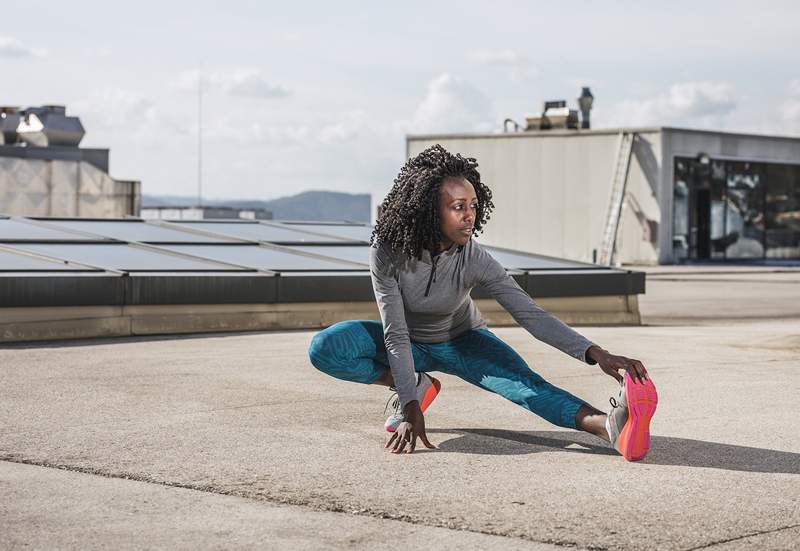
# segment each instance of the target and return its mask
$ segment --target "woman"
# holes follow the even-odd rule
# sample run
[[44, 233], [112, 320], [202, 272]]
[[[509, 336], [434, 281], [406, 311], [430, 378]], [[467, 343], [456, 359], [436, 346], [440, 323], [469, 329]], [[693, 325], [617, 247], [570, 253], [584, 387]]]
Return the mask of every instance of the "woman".
[[[493, 257], [470, 237], [483, 229], [494, 206], [490, 189], [480, 180], [476, 159], [453, 155], [437, 144], [406, 161], [382, 205], [382, 212], [371, 237], [370, 260], [371, 278], [382, 322], [354, 320], [340, 322], [314, 335], [308, 354], [313, 366], [335, 377], [355, 382], [384, 385], [397, 392], [394, 414], [387, 419], [386, 429], [393, 433], [386, 446], [394, 453], [413, 453], [418, 437], [427, 448], [434, 448], [426, 436], [423, 413], [437, 395], [442, 385], [427, 373], [435, 370], [455, 375], [475, 385], [501, 395], [558, 426], [586, 431], [611, 443], [628, 460], [643, 459], [649, 448], [649, 422], [657, 406], [657, 392], [641, 361], [613, 354], [593, 343], [538, 306]], [[607, 415], [538, 376], [514, 350], [490, 331], [470, 296], [471, 288], [480, 285], [535, 337], [588, 364], [597, 366], [621, 384], [617, 399], [611, 397], [612, 411]]]

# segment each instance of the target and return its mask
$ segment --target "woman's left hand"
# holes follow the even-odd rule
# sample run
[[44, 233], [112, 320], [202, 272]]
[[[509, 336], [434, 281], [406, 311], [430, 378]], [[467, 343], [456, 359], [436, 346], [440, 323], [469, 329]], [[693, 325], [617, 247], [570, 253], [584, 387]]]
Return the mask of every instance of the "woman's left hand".
[[596, 361], [599, 366], [604, 372], [613, 377], [622, 385], [623, 380], [623, 376], [618, 373], [619, 370], [623, 369], [629, 373], [634, 382], [638, 381], [643, 384], [645, 380], [649, 380], [649, 376], [642, 362], [636, 359], [628, 358], [624, 356], [612, 354], [605, 350], [596, 346], [591, 346], [587, 352], [588, 356]]

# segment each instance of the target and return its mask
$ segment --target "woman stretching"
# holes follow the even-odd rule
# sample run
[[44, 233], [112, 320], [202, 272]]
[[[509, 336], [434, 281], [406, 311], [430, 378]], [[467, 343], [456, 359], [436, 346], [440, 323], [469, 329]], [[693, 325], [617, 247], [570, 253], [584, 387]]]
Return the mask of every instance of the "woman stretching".
[[[642, 362], [610, 353], [581, 335], [536, 304], [495, 259], [471, 237], [483, 229], [494, 206], [490, 189], [481, 181], [476, 160], [451, 154], [437, 143], [405, 163], [384, 202], [370, 242], [371, 279], [382, 322], [359, 320], [341, 321], [314, 335], [308, 354], [313, 366], [339, 379], [387, 386], [396, 391], [395, 412], [386, 420], [385, 429], [393, 433], [385, 447], [396, 453], [413, 453], [418, 436], [425, 447], [436, 448], [427, 438], [423, 413], [441, 390], [441, 382], [427, 374], [433, 370], [455, 375], [480, 388], [495, 392], [558, 426], [582, 430], [606, 440], [629, 461], [644, 459], [649, 447], [649, 423], [657, 404], [657, 392]], [[614, 377], [620, 385], [618, 398], [610, 397], [612, 411], [607, 415], [542, 378], [507, 344], [488, 329], [469, 293], [474, 286], [481, 286], [534, 337]]]

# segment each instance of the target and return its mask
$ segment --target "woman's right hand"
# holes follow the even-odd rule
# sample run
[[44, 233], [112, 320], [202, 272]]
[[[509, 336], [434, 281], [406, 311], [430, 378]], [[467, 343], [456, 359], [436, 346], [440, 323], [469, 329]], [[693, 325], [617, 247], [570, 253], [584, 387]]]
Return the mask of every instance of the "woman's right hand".
[[416, 440], [418, 436], [425, 446], [430, 449], [435, 449], [436, 447], [428, 441], [425, 430], [425, 423], [423, 414], [418, 401], [414, 400], [407, 404], [403, 411], [406, 420], [399, 425], [384, 448], [392, 447], [392, 453], [402, 453], [408, 444], [407, 453], [413, 453], [416, 445]]

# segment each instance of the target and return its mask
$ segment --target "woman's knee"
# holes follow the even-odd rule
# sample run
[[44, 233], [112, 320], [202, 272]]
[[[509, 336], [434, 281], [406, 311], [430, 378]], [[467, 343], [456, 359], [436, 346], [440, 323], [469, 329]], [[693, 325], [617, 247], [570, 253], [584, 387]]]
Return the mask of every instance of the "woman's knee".
[[308, 353], [309, 359], [313, 366], [322, 371], [339, 377], [340, 374], [334, 372], [346, 368], [348, 363], [352, 360], [357, 351], [356, 341], [358, 341], [358, 335], [353, 332], [358, 331], [357, 321], [351, 320], [346, 320], [330, 326], [314, 335], [309, 346]]
[[336, 338], [335, 333], [330, 330], [335, 326], [330, 326], [324, 330], [320, 331], [314, 335], [309, 346], [308, 353], [309, 359], [313, 366], [322, 371], [326, 372], [331, 369], [335, 347], [333, 342]]

